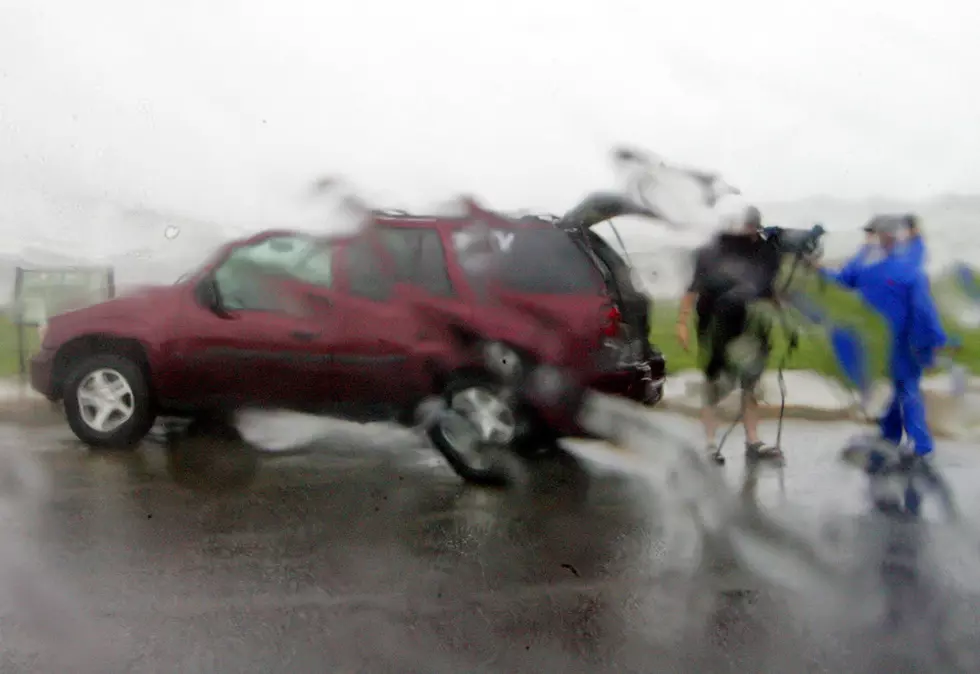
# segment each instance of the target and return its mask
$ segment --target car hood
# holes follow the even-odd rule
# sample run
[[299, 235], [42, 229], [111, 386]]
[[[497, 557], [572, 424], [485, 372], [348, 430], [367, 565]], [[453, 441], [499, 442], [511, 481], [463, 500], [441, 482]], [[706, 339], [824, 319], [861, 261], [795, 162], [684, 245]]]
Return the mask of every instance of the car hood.
[[48, 332], [52, 333], [70, 329], [79, 324], [86, 324], [120, 318], [125, 318], [130, 321], [137, 320], [144, 315], [148, 316], [156, 313], [156, 308], [161, 301], [167, 300], [175, 294], [179, 286], [146, 286], [130, 292], [123, 296], [63, 313], [50, 318], [48, 322]]

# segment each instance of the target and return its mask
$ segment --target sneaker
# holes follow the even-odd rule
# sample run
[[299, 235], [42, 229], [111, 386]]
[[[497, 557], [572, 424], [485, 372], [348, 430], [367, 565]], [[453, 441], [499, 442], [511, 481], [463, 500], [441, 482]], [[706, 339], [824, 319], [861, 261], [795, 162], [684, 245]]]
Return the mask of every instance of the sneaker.
[[766, 444], [761, 442], [749, 443], [746, 444], [746, 459], [749, 461], [766, 461], [781, 462], [784, 460], [784, 456], [780, 448]]
[[709, 459], [718, 465], [725, 465], [725, 458], [722, 454], [719, 447], [713, 443], [709, 443], [707, 446], [707, 452]]
[[900, 446], [876, 434], [863, 434], [850, 439], [840, 453], [840, 459], [844, 462], [864, 470], [870, 474], [874, 474], [886, 470], [891, 470], [899, 461], [901, 454]]

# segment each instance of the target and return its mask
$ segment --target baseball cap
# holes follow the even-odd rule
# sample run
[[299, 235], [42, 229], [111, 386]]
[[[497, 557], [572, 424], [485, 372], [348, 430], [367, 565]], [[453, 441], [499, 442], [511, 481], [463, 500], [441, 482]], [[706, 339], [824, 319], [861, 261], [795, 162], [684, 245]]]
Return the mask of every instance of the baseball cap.
[[909, 226], [910, 216], [904, 215], [878, 215], [871, 218], [871, 220], [864, 226], [863, 230], [868, 233], [894, 235]]

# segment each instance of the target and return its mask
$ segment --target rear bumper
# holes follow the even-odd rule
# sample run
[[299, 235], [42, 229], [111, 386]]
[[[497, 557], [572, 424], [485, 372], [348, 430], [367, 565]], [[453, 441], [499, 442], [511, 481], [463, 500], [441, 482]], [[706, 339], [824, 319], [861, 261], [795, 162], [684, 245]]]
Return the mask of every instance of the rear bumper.
[[[659, 403], [662, 397], [665, 380], [665, 361], [658, 353], [656, 358], [632, 367], [610, 372], [597, 373], [580, 381], [579, 386], [575, 387], [578, 391], [592, 390], [611, 395], [623, 397], [652, 407]], [[536, 405], [540, 415], [551, 428], [561, 435], [574, 436], [589, 435], [576, 421], [577, 409], [575, 400], [578, 393], [570, 392], [554, 403], [544, 406]]]
[[30, 359], [29, 365], [30, 379], [31, 387], [36, 391], [50, 400], [55, 400], [59, 397], [53, 380], [54, 360], [55, 352], [48, 349], [42, 349]]
[[651, 367], [650, 374], [639, 368], [631, 370], [600, 374], [586, 385], [590, 388], [606, 394], [621, 396], [639, 402], [643, 402], [653, 405], [660, 401], [665, 380], [663, 372], [657, 373], [655, 369]]

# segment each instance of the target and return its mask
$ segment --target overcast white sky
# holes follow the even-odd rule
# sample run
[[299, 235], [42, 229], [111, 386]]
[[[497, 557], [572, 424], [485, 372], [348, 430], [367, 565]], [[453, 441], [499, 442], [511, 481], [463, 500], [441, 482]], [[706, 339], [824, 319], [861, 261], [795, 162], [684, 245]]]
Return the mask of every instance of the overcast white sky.
[[610, 0], [359, 0], [0, 0], [0, 180], [8, 185], [137, 204], [223, 221], [275, 220], [275, 211], [319, 174], [345, 174], [368, 195], [391, 206], [427, 203], [467, 190], [498, 207], [565, 208], [590, 189], [608, 186], [612, 176], [606, 153], [612, 143], [629, 141], [686, 162], [717, 168], [754, 199], [792, 198], [821, 193], [850, 196], [980, 192], [980, 4], [961, 0], [902, 2], [894, 0], [680, 0], [673, 2]]

